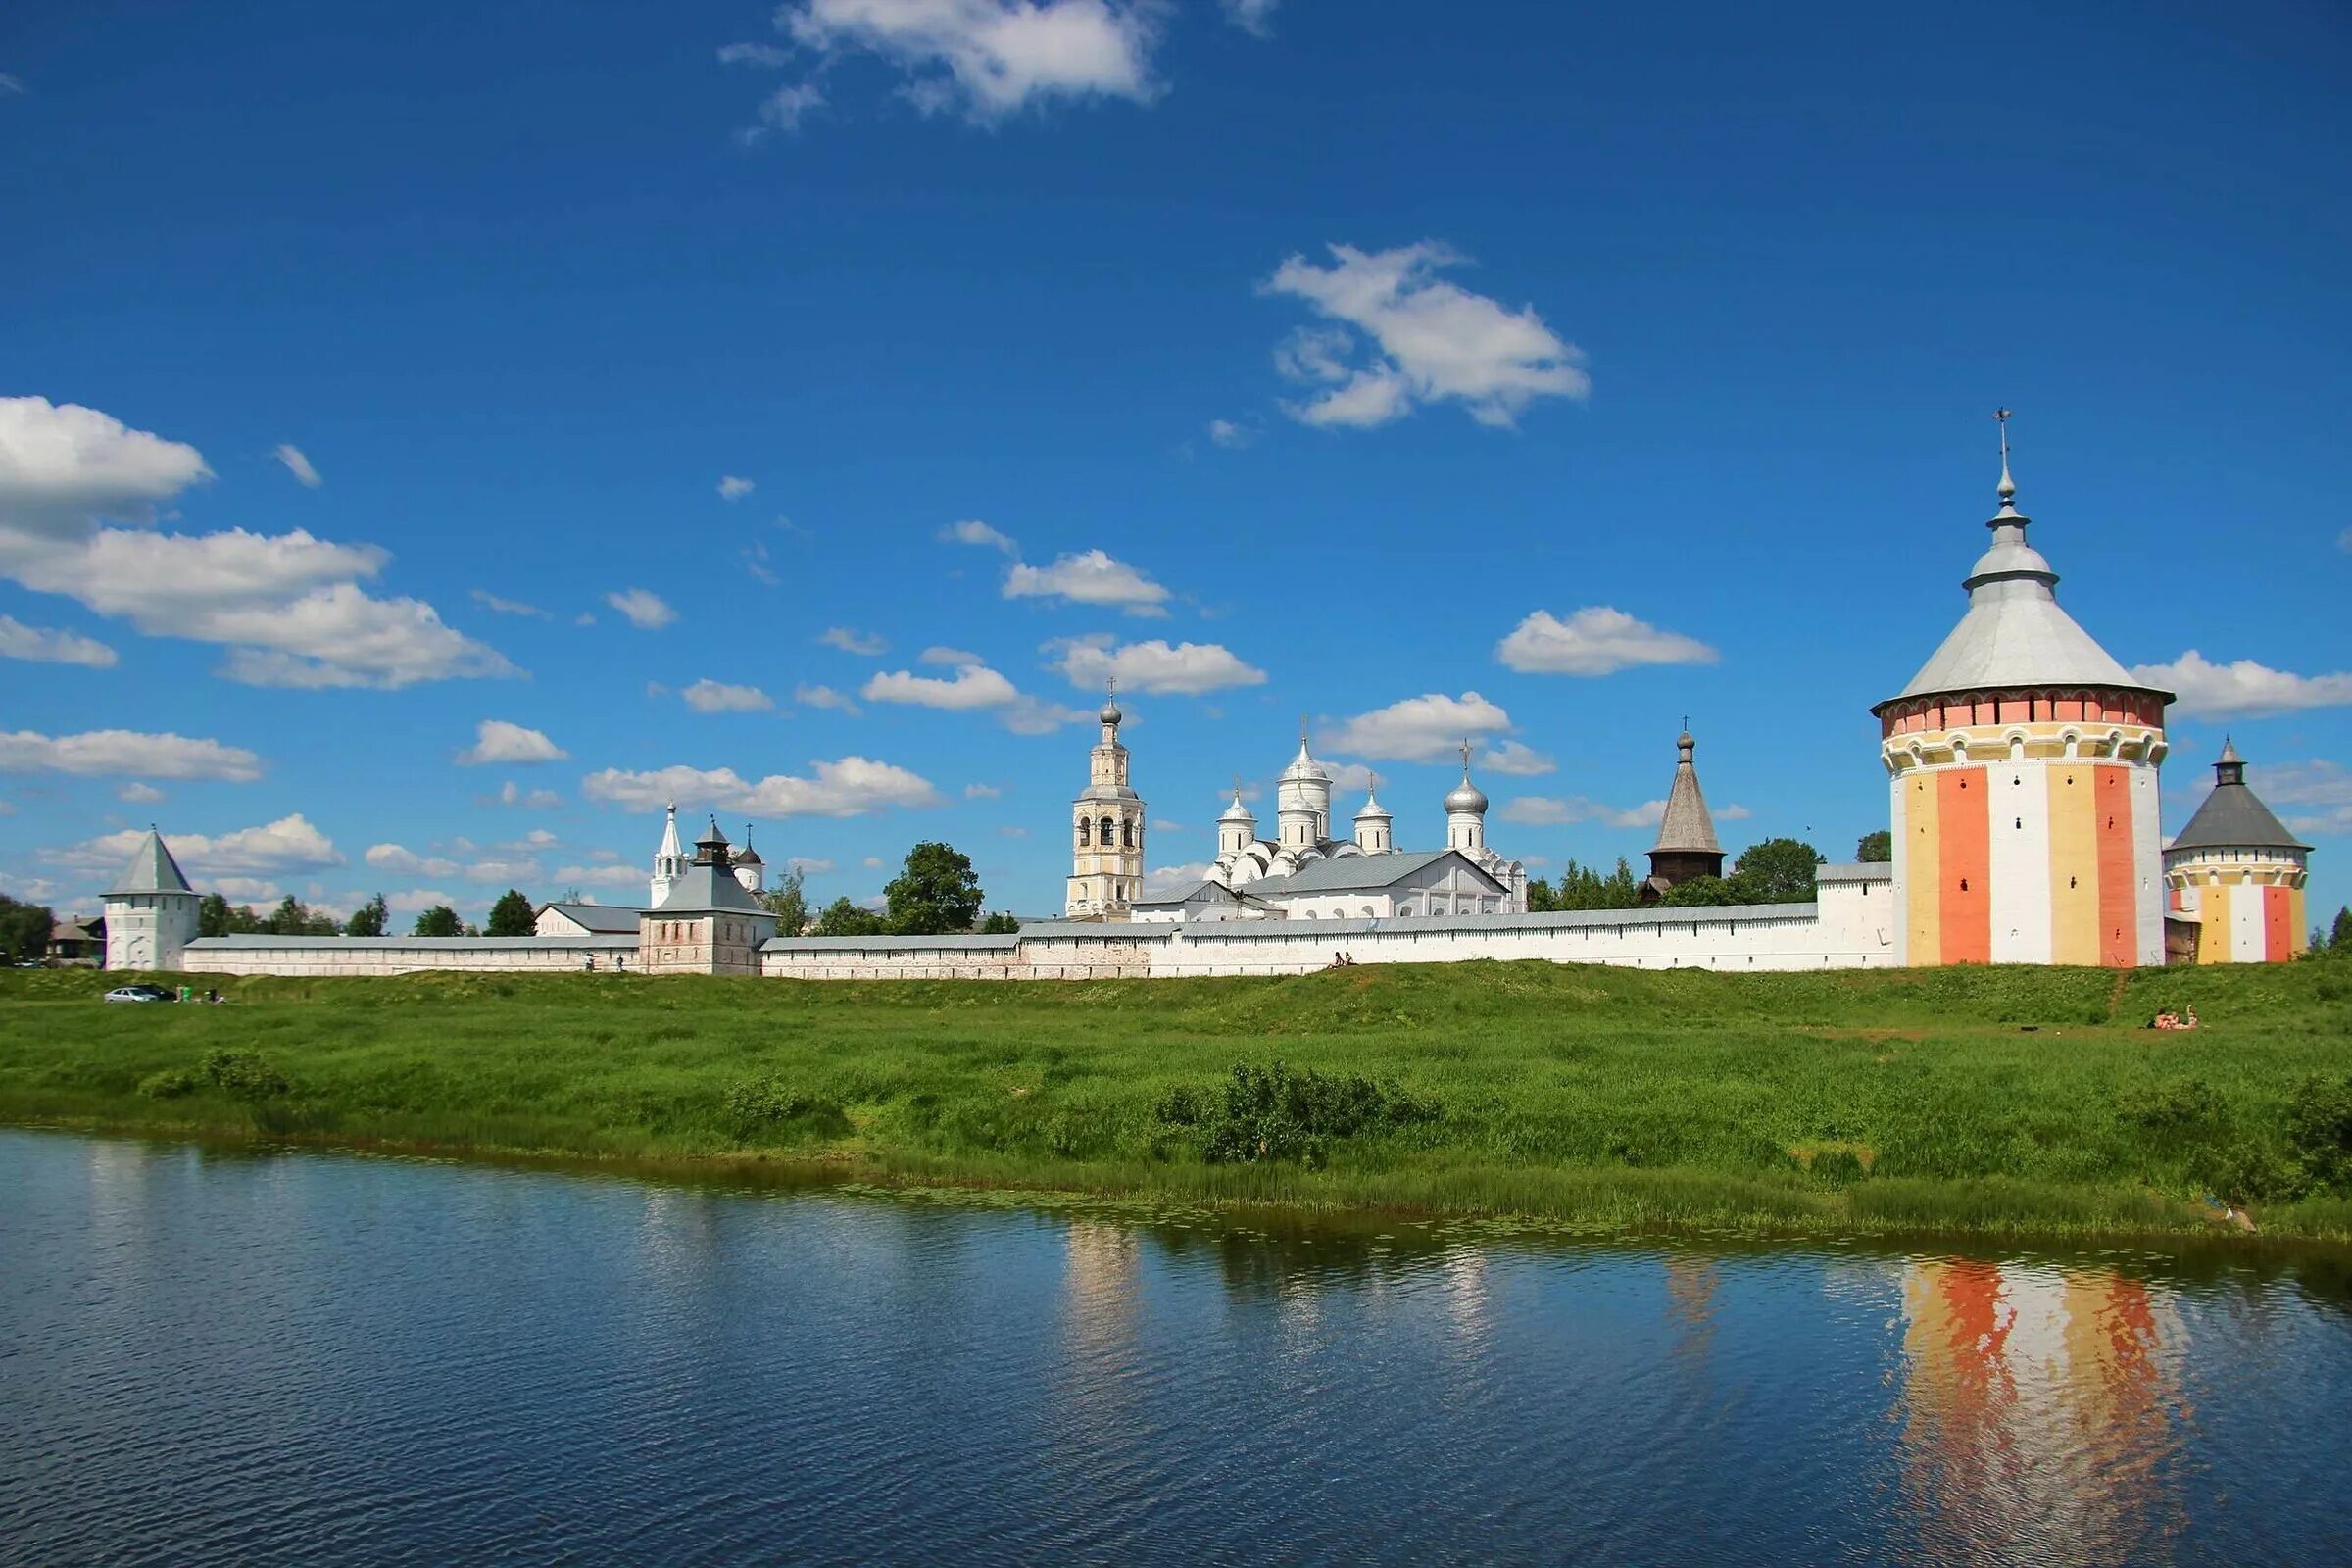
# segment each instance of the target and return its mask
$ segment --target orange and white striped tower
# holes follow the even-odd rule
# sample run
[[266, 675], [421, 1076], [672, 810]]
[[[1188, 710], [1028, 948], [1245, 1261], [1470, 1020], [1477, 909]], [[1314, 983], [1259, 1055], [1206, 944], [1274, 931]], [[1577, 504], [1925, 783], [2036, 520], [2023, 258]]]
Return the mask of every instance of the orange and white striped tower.
[[2015, 509], [2003, 409], [1998, 511], [1988, 523], [1993, 539], [1966, 580], [1969, 611], [1903, 691], [1872, 709], [1882, 725], [1882, 759], [1890, 775], [1897, 962], [1911, 965], [2008, 962], [2131, 966], [2164, 963], [2164, 894], [2158, 770], [2168, 748], [2163, 719], [2172, 694], [2140, 684], [2061, 609], [2053, 592], [2059, 576], [2025, 538], [2030, 519]]
[[2210, 795], [2164, 853], [2165, 873], [2174, 912], [2198, 921], [2197, 962], [2284, 962], [2300, 955], [2309, 946], [2305, 918], [2305, 887], [2310, 847], [2294, 839], [2245, 782], [2243, 760], [2228, 738], [2215, 765], [2216, 784]]

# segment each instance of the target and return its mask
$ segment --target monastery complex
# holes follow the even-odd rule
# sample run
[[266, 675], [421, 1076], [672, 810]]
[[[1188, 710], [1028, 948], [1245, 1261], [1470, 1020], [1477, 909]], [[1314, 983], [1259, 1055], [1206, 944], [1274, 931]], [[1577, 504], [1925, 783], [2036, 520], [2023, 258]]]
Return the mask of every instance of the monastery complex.
[[531, 938], [198, 937], [198, 899], [161, 837], [151, 832], [105, 904], [110, 967], [240, 974], [382, 974], [431, 969], [734, 974], [807, 978], [1068, 978], [1300, 973], [1333, 964], [1523, 959], [1737, 971], [2009, 962], [2132, 967], [2177, 962], [2285, 961], [2305, 948], [2307, 855], [2245, 783], [2243, 760], [2226, 746], [2211, 794], [2169, 846], [2161, 837], [2159, 794], [2170, 694], [2140, 684], [2058, 605], [2056, 571], [2029, 542], [2004, 441], [1990, 539], [1965, 579], [1967, 611], [1914, 677], [1874, 709], [1889, 789], [1892, 863], [1821, 866], [1812, 903], [1706, 907], [1654, 905], [1677, 882], [1723, 872], [1722, 853], [1685, 732], [1640, 909], [1531, 914], [1526, 864], [1492, 848], [1466, 744], [1460, 782], [1443, 798], [1444, 842], [1425, 849], [1399, 843], [1394, 814], [1368, 790], [1344, 838], [1335, 832], [1333, 772], [1301, 742], [1277, 781], [1273, 834], [1265, 835], [1237, 784], [1206, 874], [1188, 887], [1146, 893], [1146, 801], [1137, 789], [1115, 694], [1102, 708], [1085, 788], [1073, 799], [1064, 918], [1004, 935], [821, 938], [781, 935], [760, 901], [764, 865], [748, 844], [736, 850], [712, 822], [688, 856], [670, 808], [642, 909], [566, 904], [545, 906]]

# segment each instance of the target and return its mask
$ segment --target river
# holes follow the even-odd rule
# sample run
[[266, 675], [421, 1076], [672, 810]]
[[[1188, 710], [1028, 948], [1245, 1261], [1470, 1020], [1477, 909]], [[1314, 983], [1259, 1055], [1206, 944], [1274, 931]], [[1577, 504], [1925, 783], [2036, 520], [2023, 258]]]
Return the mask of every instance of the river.
[[829, 1190], [758, 1191], [317, 1152], [242, 1151], [0, 1130], [0, 1559], [11, 1563], [900, 1562], [2352, 1562], [2343, 1472], [2352, 1420], [2352, 1265], [2323, 1253], [2262, 1261], [2113, 1251], [1960, 1254], [1868, 1247], [1600, 1244], [1399, 1221], [1237, 1225], [1198, 1214], [1120, 1219]]

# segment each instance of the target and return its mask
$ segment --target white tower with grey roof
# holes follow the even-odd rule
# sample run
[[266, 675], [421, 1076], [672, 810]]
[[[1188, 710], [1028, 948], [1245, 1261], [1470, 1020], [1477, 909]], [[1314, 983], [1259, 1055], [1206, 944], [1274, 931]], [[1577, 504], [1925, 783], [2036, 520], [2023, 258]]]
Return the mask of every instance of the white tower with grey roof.
[[1073, 869], [1067, 884], [1065, 914], [1072, 918], [1126, 920], [1141, 890], [1145, 851], [1146, 804], [1130, 784], [1129, 751], [1118, 738], [1124, 714], [1116, 703], [1114, 686], [1100, 712], [1101, 734], [1090, 755], [1090, 784], [1073, 802], [1072, 832]]
[[184, 967], [187, 945], [199, 936], [200, 903], [159, 833], [151, 826], [116, 886], [104, 895], [106, 927], [106, 962], [109, 969], [176, 970]]

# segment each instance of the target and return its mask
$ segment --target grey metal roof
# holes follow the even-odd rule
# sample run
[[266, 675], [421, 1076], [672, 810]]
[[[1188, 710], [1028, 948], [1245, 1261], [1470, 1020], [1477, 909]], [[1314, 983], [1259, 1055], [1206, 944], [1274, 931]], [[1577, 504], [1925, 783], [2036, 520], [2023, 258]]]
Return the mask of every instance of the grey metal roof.
[[1892, 881], [1892, 862], [1859, 862], [1855, 863], [1822, 864], [1816, 867], [1816, 883], [1852, 883]]
[[1397, 852], [1339, 857], [1313, 861], [1286, 876], [1262, 878], [1244, 885], [1254, 898], [1271, 899], [1295, 894], [1368, 891], [1386, 888], [1450, 856], [1500, 891], [1502, 886], [1489, 874], [1452, 849], [1425, 852]]
[[710, 862], [695, 862], [686, 867], [662, 902], [651, 913], [675, 916], [721, 912], [762, 915], [768, 912], [759, 901], [735, 879], [730, 870]]
[[198, 938], [188, 944], [190, 950], [285, 949], [354, 951], [455, 951], [464, 950], [514, 951], [543, 951], [586, 948], [601, 951], [633, 951], [639, 946], [634, 930], [626, 936], [605, 935], [496, 938], [492, 937], [302, 937], [250, 934]]
[[2178, 836], [2167, 847], [2168, 851], [2231, 848], [2310, 850], [2310, 846], [2297, 842], [2242, 778], [2242, 765], [2232, 757], [2216, 764], [2217, 784]]
[[1678, 737], [1678, 761], [1658, 835], [1651, 852], [1723, 854], [1692, 761], [1694, 740], [1687, 730]]
[[2004, 494], [2000, 511], [1990, 522], [1994, 539], [1964, 581], [1971, 603], [1958, 624], [1892, 702], [1932, 694], [2050, 685], [2150, 690], [2133, 677], [2058, 605], [2054, 589], [2060, 578], [2041, 555], [2025, 542], [2028, 517], [2018, 513]]
[[560, 912], [590, 931], [610, 934], [636, 933], [639, 928], [640, 912], [632, 908], [576, 902], [552, 902], [540, 906], [538, 913], [542, 915], [552, 909]]
[[151, 827], [117, 884], [106, 896], [163, 893], [185, 893], [193, 891], [158, 831]]

